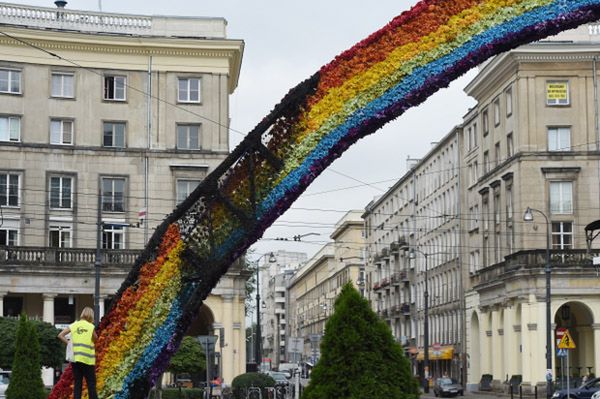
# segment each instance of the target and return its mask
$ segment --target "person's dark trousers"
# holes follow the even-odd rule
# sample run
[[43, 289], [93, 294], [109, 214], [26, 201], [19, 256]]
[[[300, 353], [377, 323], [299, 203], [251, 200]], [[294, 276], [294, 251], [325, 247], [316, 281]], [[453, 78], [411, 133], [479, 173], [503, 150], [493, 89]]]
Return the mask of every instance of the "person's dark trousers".
[[88, 389], [88, 394], [90, 399], [98, 399], [96, 391], [96, 387], [95, 366], [85, 364], [80, 362], [72, 363], [72, 367], [74, 380], [74, 399], [81, 399], [82, 394], [82, 390], [83, 378], [85, 378]]

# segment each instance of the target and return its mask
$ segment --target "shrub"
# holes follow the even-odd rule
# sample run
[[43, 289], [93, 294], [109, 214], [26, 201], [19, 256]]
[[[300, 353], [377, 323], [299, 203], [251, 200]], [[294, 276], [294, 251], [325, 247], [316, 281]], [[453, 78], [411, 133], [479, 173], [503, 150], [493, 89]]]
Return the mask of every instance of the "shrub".
[[332, 398], [361, 399], [367, 398], [372, 399], [417, 399], [419, 395], [419, 386], [410, 369], [410, 365], [401, 347], [395, 340], [387, 324], [372, 311], [368, 303], [349, 282], [344, 287], [336, 301], [334, 313], [326, 323], [325, 332], [321, 345], [321, 357], [312, 372], [310, 381], [301, 399], [328, 399]]
[[236, 376], [233, 380], [232, 383], [233, 398], [237, 399], [246, 399], [246, 390], [250, 387], [256, 387], [261, 388], [262, 394], [263, 397], [267, 397], [266, 387], [272, 387], [276, 384], [274, 380], [271, 376], [261, 373], [247, 373]]

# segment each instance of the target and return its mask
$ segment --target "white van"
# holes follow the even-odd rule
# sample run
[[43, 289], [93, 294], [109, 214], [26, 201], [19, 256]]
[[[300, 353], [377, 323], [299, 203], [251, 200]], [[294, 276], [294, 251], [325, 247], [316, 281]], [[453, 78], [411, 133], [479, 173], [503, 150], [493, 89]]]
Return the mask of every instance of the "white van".
[[279, 372], [281, 372], [285, 373], [288, 379], [292, 378], [294, 371], [299, 369], [299, 365], [296, 363], [280, 363], [278, 369]]

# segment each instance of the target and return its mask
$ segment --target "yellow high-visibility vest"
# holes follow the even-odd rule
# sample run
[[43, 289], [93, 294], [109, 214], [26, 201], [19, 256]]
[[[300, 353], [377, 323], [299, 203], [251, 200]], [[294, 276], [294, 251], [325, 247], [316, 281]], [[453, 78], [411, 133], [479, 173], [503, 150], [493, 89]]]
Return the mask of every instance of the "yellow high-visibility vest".
[[70, 324], [71, 336], [73, 344], [73, 357], [75, 362], [79, 362], [90, 365], [95, 365], [95, 348], [92, 339], [94, 329], [94, 325], [85, 320], [80, 320]]

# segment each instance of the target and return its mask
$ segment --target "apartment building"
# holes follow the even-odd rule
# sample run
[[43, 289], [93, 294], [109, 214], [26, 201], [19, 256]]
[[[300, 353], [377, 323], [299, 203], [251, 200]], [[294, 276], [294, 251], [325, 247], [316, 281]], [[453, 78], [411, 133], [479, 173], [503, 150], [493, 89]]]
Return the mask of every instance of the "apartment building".
[[316, 363], [320, 356], [320, 342], [324, 332], [327, 320], [334, 310], [335, 300], [344, 285], [351, 281], [358, 289], [362, 286], [364, 271], [364, 253], [363, 222], [361, 218], [362, 211], [356, 210], [351, 210], [338, 221], [330, 237], [333, 241], [325, 245], [296, 272], [289, 282], [288, 287], [288, 311], [287, 315], [289, 338], [299, 338], [303, 344], [302, 353], [289, 353], [290, 359], [300, 359], [311, 364]]
[[[465, 91], [477, 101], [477, 106], [466, 114], [461, 135], [462, 205], [464, 241], [462, 258], [468, 273], [465, 278], [465, 322], [468, 363], [468, 382], [473, 388], [485, 379], [493, 390], [506, 390], [509, 382], [522, 383], [526, 393], [537, 388], [542, 396], [546, 386], [546, 333], [551, 333], [552, 366], [549, 371], [558, 384], [564, 383], [569, 360], [570, 380], [578, 382], [585, 373], [598, 373], [600, 365], [600, 296], [597, 289], [598, 276], [586, 251], [586, 225], [600, 218], [600, 145], [597, 62], [600, 46], [598, 26], [590, 25], [503, 54], [486, 63]], [[556, 332], [567, 328], [577, 345], [566, 360], [556, 356]], [[550, 251], [551, 290], [550, 305], [550, 323], [546, 323], [546, 258], [547, 238]], [[524, 212], [533, 207], [533, 221], [524, 221]]]
[[287, 286], [292, 276], [307, 260], [307, 253], [280, 250], [272, 253], [274, 262], [269, 262], [266, 258], [260, 270], [261, 306], [262, 356], [270, 362], [272, 367], [277, 367], [281, 363], [287, 362], [288, 356], [286, 349], [287, 339], [287, 311], [288, 305]]
[[[84, 306], [94, 305], [94, 265], [96, 246], [101, 246], [100, 311], [101, 316], [156, 225], [228, 155], [229, 96], [237, 87], [244, 42], [226, 37], [226, 21], [222, 18], [178, 17], [131, 15], [24, 6], [0, 3], [0, 21], [4, 35], [0, 37], [0, 230], [0, 316], [15, 316], [22, 312], [60, 326], [72, 322]], [[208, 335], [224, 327], [226, 344], [221, 347], [222, 374], [227, 382], [244, 371], [244, 305], [246, 273], [234, 266], [206, 301], [190, 333]], [[101, 227], [98, 245], [97, 229]]]
[[366, 206], [364, 214], [367, 263], [367, 295], [375, 311], [387, 322], [395, 337], [405, 348], [407, 354], [411, 357], [415, 374], [423, 376], [425, 303], [427, 297], [429, 336], [429, 375], [438, 376], [445, 374], [461, 380], [464, 349], [462, 345], [462, 295], [460, 250], [459, 161], [459, 135], [462, 128], [458, 127], [450, 132], [421, 159], [411, 161], [408, 172], [384, 194]]

